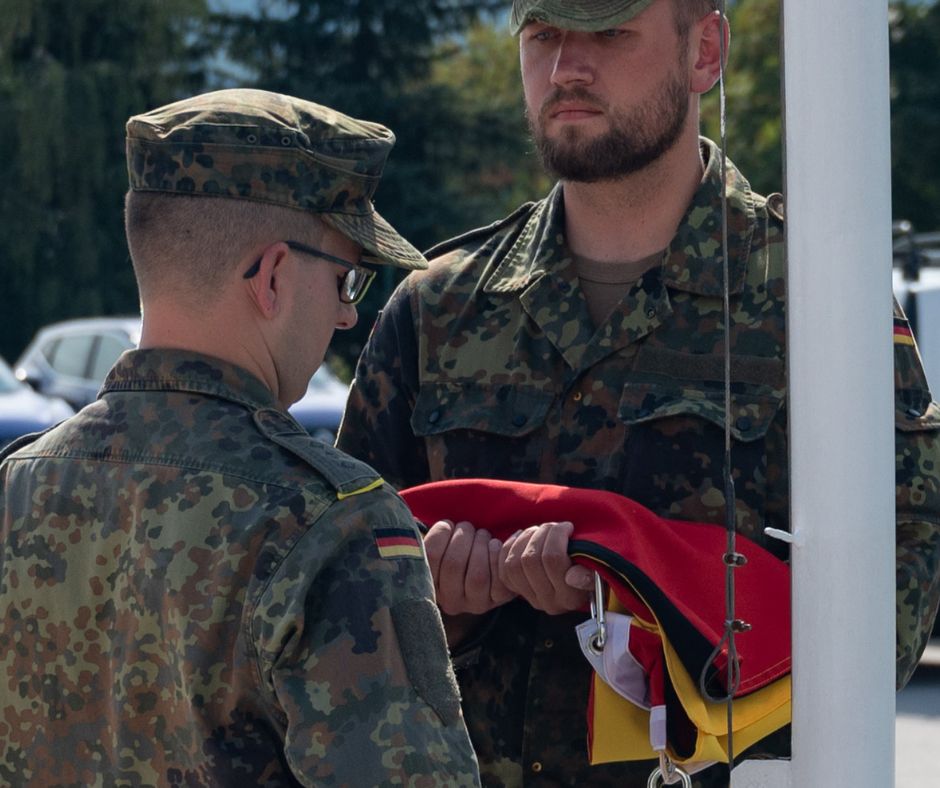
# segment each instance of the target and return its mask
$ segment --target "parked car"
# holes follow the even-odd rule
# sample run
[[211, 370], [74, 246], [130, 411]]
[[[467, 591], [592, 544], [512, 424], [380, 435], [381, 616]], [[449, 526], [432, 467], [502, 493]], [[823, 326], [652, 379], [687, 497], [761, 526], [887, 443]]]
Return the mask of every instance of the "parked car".
[[140, 336], [140, 319], [135, 317], [111, 317], [69, 320], [42, 327], [14, 365], [15, 376], [43, 394], [61, 397], [77, 410], [95, 400], [101, 385], [109, 369], [123, 352], [137, 346]]
[[72, 415], [74, 411], [67, 403], [60, 399], [46, 397], [34, 391], [28, 386], [17, 380], [7, 363], [0, 358], [0, 448], [22, 435], [43, 430]]
[[320, 366], [310, 380], [305, 395], [288, 410], [312, 436], [331, 445], [334, 441], [342, 417], [347, 395], [347, 386], [325, 365]]
[[[139, 317], [77, 318], [42, 327], [14, 365], [16, 377], [29, 384], [40, 393], [62, 397], [77, 410], [94, 400], [108, 371], [121, 354], [139, 343], [141, 327]], [[332, 444], [341, 419], [346, 397], [346, 386], [325, 366], [321, 366], [311, 379], [305, 396], [291, 407], [290, 411], [306, 430], [319, 439]]]

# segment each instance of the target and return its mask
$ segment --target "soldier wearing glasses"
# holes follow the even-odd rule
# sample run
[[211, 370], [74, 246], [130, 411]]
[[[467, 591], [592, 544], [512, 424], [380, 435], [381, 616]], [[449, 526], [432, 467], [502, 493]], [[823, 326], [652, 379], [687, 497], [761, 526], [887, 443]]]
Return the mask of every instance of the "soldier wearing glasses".
[[141, 348], [124, 354], [110, 372], [98, 400], [55, 429], [13, 445], [0, 464], [0, 513], [3, 529], [0, 586], [0, 775], [13, 784], [287, 785], [478, 784], [477, 766], [466, 731], [422, 545], [406, 507], [371, 468], [309, 437], [287, 412], [321, 362], [335, 328], [349, 328], [372, 274], [359, 260], [416, 269], [427, 266], [422, 256], [374, 212], [371, 199], [394, 138], [389, 130], [292, 97], [251, 90], [227, 90], [192, 98], [131, 118], [126, 126], [130, 188], [126, 204], [126, 230], [143, 311]]

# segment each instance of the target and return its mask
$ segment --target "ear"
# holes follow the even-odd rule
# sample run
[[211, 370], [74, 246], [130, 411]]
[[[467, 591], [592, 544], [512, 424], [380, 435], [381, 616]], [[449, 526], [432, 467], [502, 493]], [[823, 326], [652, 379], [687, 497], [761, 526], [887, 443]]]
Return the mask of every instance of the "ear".
[[722, 16], [720, 11], [713, 11], [697, 22], [689, 32], [691, 88], [692, 92], [701, 94], [705, 93], [713, 87], [720, 77], [722, 56], [726, 64], [730, 42], [730, 30], [726, 19]]
[[278, 242], [266, 247], [262, 253], [257, 272], [251, 278], [243, 280], [248, 298], [264, 319], [272, 319], [280, 312], [283, 306], [284, 296], [287, 290], [284, 286], [286, 272], [285, 264], [290, 250], [284, 242]]

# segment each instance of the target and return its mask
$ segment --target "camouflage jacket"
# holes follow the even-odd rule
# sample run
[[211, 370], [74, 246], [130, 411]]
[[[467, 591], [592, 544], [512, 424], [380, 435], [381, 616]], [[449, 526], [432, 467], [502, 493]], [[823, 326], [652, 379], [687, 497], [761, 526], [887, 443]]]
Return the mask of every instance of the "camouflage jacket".
[[427, 565], [406, 507], [370, 468], [309, 437], [256, 377], [221, 361], [182, 351], [129, 351], [112, 368], [99, 399], [76, 416], [31, 442], [24, 442], [0, 464], [1, 561], [0, 566], [0, 784], [17, 786], [478, 785], [477, 768], [463, 719]]
[[[480, 476], [598, 488], [622, 493], [666, 517], [723, 523], [724, 380], [719, 154], [706, 140], [707, 173], [660, 265], [643, 276], [602, 326], [591, 322], [565, 242], [562, 188], [493, 225], [436, 248], [430, 271], [409, 275], [381, 313], [359, 365], [337, 445], [376, 467], [399, 487], [445, 478]], [[518, 602], [503, 607], [482, 636], [459, 657], [458, 673], [466, 716], [486, 785], [645, 785], [649, 764], [587, 767], [584, 718], [590, 668], [576, 647], [572, 626], [584, 616], [546, 616]], [[738, 530], [782, 556], [783, 546], [764, 537], [764, 526], [788, 529], [788, 500], [783, 227], [780, 199], [757, 196], [734, 166], [728, 168], [733, 467]], [[938, 419], [913, 345], [897, 343], [898, 681], [904, 683], [917, 663], [940, 595], [940, 512]], [[696, 785], [722, 784], [727, 775], [698, 776]], [[765, 744], [774, 753], [788, 746], [783, 741]]]

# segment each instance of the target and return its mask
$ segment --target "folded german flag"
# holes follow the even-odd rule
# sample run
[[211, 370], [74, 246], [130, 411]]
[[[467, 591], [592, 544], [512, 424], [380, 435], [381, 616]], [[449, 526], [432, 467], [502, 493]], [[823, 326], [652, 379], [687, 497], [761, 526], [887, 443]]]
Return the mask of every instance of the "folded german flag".
[[[722, 526], [662, 518], [629, 499], [611, 492], [568, 487], [479, 479], [461, 479], [429, 483], [400, 492], [417, 520], [429, 525], [440, 519], [465, 520], [503, 540], [519, 529], [539, 523], [569, 521], [575, 525], [568, 549], [573, 560], [598, 572], [613, 592], [607, 608], [633, 616], [633, 626], [657, 636], [662, 642], [665, 687], [652, 687], [650, 695], [666, 699], [666, 751], [675, 762], [728, 761], [726, 704], [710, 702], [699, 690], [699, 678], [704, 672], [710, 696], [725, 695], [728, 653], [726, 645], [717, 650], [725, 631], [725, 569], [726, 533]], [[749, 539], [739, 535], [736, 548], [748, 561], [736, 570], [736, 616], [750, 623], [752, 630], [736, 635], [740, 680], [734, 694], [734, 745], [739, 751], [790, 722], [790, 602], [788, 565]], [[650, 739], [650, 711], [619, 695], [596, 676], [588, 706], [591, 762], [644, 759], [657, 756]]]

